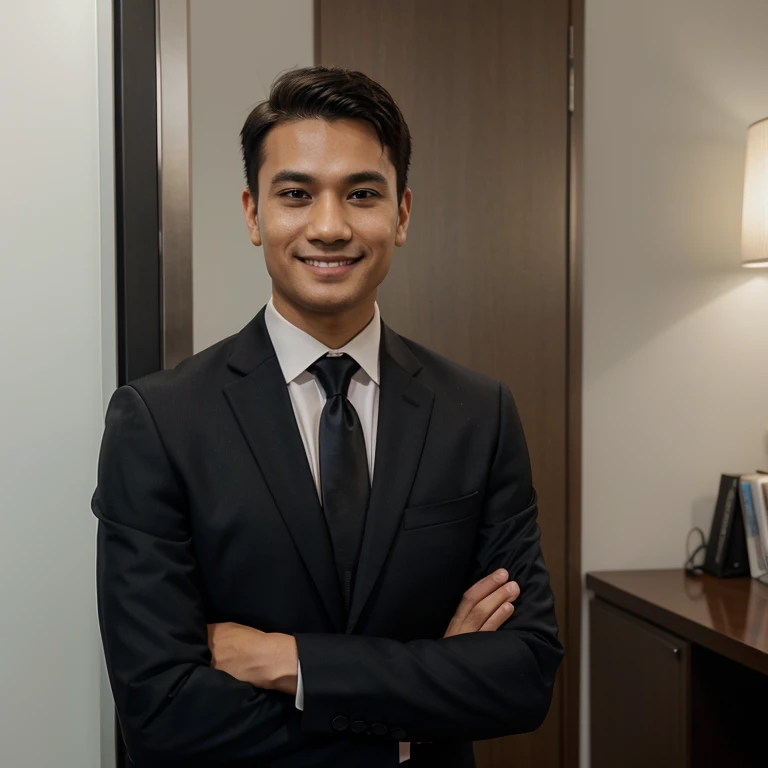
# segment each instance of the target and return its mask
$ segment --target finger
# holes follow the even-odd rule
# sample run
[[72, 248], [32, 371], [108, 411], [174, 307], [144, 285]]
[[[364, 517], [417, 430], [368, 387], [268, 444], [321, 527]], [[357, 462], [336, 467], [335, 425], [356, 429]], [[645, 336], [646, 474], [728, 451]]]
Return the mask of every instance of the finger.
[[503, 623], [507, 621], [514, 612], [514, 606], [509, 602], [505, 602], [499, 607], [487, 621], [482, 625], [478, 631], [495, 631], [501, 627]]
[[499, 569], [477, 582], [465, 592], [451, 620], [444, 636], [448, 637], [468, 630], [462, 630], [462, 626], [469, 614], [480, 601], [495, 591], [499, 585], [504, 583], [510, 574], [504, 569]]
[[500, 606], [507, 602], [515, 601], [520, 593], [519, 585], [515, 582], [508, 582], [495, 590], [492, 594], [482, 600], [461, 620], [454, 618], [445, 636], [478, 631]]
[[454, 620], [461, 624], [470, 612], [479, 602], [493, 593], [501, 585], [508, 579], [509, 575], [505, 569], [498, 569], [498, 570], [478, 581], [464, 593], [457, 609], [454, 615]]
[[465, 631], [478, 631], [484, 624], [504, 603], [516, 600], [520, 593], [519, 585], [515, 582], [508, 582], [497, 589], [490, 595], [479, 602], [466, 618], [463, 624], [466, 628]]

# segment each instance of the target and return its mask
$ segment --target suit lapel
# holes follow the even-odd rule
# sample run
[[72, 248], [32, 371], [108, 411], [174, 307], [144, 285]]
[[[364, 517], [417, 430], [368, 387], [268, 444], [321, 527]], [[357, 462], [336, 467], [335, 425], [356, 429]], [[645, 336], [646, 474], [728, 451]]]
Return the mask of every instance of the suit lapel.
[[334, 560], [332, 546], [283, 375], [267, 332], [263, 309], [240, 334], [228, 362], [232, 368], [245, 375], [224, 387], [224, 392], [278, 509], [319, 592], [332, 623], [338, 632], [343, 632], [345, 620], [343, 601]]
[[382, 323], [381, 349], [380, 354], [381, 380], [374, 475], [355, 586], [346, 628], [347, 634], [352, 632], [375, 585], [396, 535], [421, 456], [433, 406], [434, 392], [414, 378], [422, 366], [400, 337]]

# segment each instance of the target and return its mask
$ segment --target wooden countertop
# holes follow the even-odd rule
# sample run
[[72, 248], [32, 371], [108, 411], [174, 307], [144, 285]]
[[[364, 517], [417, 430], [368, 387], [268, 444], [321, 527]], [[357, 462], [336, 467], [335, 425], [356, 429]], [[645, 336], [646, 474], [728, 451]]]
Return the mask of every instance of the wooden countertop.
[[587, 573], [586, 586], [598, 597], [694, 643], [698, 644], [768, 676], [768, 587], [750, 578], [721, 579], [710, 575], [690, 576], [682, 569], [666, 570], [607, 571]]

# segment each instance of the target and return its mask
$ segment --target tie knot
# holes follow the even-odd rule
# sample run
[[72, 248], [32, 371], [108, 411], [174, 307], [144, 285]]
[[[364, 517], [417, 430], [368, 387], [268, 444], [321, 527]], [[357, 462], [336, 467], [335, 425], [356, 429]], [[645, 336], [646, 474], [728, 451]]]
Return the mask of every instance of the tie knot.
[[358, 363], [347, 354], [337, 356], [329, 356], [325, 355], [313, 363], [308, 369], [310, 373], [317, 377], [325, 393], [327, 399], [339, 395], [346, 395], [351, 378], [360, 367]]

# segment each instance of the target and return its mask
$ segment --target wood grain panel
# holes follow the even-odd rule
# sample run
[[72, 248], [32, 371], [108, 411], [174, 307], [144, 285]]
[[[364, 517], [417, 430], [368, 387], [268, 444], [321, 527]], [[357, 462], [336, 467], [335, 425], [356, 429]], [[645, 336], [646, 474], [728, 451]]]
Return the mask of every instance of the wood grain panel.
[[[407, 246], [396, 251], [392, 270], [378, 296], [385, 320], [398, 331], [459, 362], [507, 382], [516, 398], [528, 441], [539, 498], [544, 551], [554, 588], [562, 634], [566, 643], [567, 513], [567, 439], [569, 274], [567, 89], [569, 0], [389, 0], [385, 3], [347, 0], [319, 0], [316, 61], [362, 70], [388, 88], [401, 106], [413, 134], [414, 152], [410, 183], [415, 198]], [[560, 766], [563, 693], [560, 680], [548, 722], [535, 734], [475, 744], [478, 766]]]

